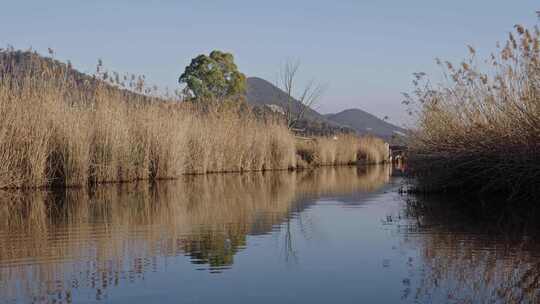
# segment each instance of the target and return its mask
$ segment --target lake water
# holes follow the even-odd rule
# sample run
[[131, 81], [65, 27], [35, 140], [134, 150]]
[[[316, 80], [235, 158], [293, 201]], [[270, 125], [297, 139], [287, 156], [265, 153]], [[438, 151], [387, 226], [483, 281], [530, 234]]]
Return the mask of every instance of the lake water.
[[531, 236], [523, 233], [509, 233], [500, 222], [493, 225], [439, 208], [426, 208], [420, 199], [401, 195], [397, 191], [402, 185], [398, 169], [381, 166], [363, 168], [326, 168], [309, 171], [194, 176], [155, 184], [129, 184], [100, 186], [90, 191], [73, 189], [58, 193], [37, 192], [22, 194], [2, 193], [0, 200], [0, 303], [484, 303], [538, 302], [540, 281], [540, 250]]

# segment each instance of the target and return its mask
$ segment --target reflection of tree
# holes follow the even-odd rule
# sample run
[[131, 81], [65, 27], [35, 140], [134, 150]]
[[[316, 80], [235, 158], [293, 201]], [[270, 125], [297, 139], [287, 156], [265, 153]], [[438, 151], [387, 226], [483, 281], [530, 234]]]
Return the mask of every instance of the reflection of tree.
[[408, 204], [405, 215], [411, 220], [405, 231], [406, 243], [414, 248], [418, 246], [421, 256], [420, 265], [414, 265], [422, 269], [416, 292], [410, 294], [420, 301], [438, 299], [453, 303], [540, 303], [540, 248], [538, 241], [540, 224], [536, 220], [539, 214], [536, 206], [509, 206], [490, 200], [489, 210], [483, 209], [481, 202], [475, 201], [458, 202], [440, 198], [432, 199], [418, 198]]
[[[105, 297], [110, 287], [144, 278], [146, 273], [157, 269], [162, 257], [184, 255], [190, 256], [192, 261], [213, 271], [233, 266], [235, 255], [245, 247], [248, 235], [267, 234], [280, 225], [286, 233], [285, 246], [289, 259], [297, 255], [294, 246], [294, 224], [299, 222], [305, 231], [300, 219], [306, 207], [315, 202], [314, 198], [327, 195], [333, 196], [373, 190], [385, 184], [388, 178], [385, 170], [374, 167], [364, 171], [353, 168], [327, 168], [313, 171], [194, 176], [175, 181], [166, 181], [150, 185], [144, 183], [99, 186], [91, 190], [69, 189], [54, 193], [41, 191], [0, 195], [0, 276], [0, 293], [8, 298], [18, 292], [28, 293], [28, 297], [39, 297], [45, 294], [59, 295], [58, 302], [65, 302], [72, 295], [71, 290], [84, 287], [95, 291], [97, 297]], [[37, 262], [22, 264], [13, 263], [20, 260]]]
[[298, 258], [296, 252], [294, 248], [293, 239], [293, 234], [291, 231], [291, 217], [288, 217], [285, 223], [284, 238], [284, 249], [285, 261], [288, 262], [292, 262], [296, 263], [298, 262]]
[[184, 242], [184, 249], [187, 255], [188, 255], [192, 258], [192, 262], [196, 264], [208, 264], [211, 269], [217, 269], [233, 265], [234, 256], [238, 251], [246, 246], [246, 234], [236, 234], [232, 232], [221, 233], [221, 232], [204, 231], [190, 237]]

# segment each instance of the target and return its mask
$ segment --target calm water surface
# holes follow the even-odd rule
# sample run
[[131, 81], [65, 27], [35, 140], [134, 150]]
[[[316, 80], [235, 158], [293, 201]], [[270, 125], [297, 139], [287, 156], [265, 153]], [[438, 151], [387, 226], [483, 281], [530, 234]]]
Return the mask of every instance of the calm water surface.
[[331, 168], [312, 171], [198, 176], [154, 184], [101, 186], [91, 191], [73, 189], [62, 193], [37, 192], [29, 194], [2, 193], [0, 203], [0, 303], [480, 303], [537, 302], [539, 298], [540, 263], [538, 246], [527, 234], [510, 235], [495, 226], [487, 227], [474, 219], [464, 219], [444, 210], [426, 210], [397, 192], [402, 182], [399, 177], [392, 177], [393, 168], [381, 167], [364, 168]]

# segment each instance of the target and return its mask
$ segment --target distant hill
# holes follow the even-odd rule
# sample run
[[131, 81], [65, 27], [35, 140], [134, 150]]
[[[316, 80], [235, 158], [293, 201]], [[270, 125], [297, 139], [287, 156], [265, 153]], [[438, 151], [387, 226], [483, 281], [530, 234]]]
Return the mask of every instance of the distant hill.
[[0, 50], [0, 82], [4, 79], [9, 79], [14, 91], [23, 88], [15, 84], [22, 79], [29, 78], [33, 79], [36, 84], [55, 85], [65, 89], [61, 92], [70, 98], [73, 103], [94, 100], [93, 95], [96, 90], [108, 90], [128, 99], [137, 102], [153, 102], [160, 101], [160, 98], [150, 96], [144, 94], [144, 87], [137, 91], [136, 88], [136, 78], [128, 79], [125, 84], [122, 77], [122, 87], [120, 84], [120, 77], [117, 73], [118, 80], [115, 85], [113, 78], [114, 73], [108, 76], [108, 80], [106, 81], [95, 75], [89, 75], [81, 72], [72, 67], [70, 63], [64, 63], [50, 57], [43, 56], [34, 51], [23, 51], [10, 49], [4, 50]]
[[383, 138], [388, 139], [394, 136], [403, 136], [408, 132], [404, 129], [394, 125], [383, 120], [367, 112], [359, 109], [348, 109], [338, 113], [325, 115], [326, 118], [339, 124], [353, 128], [360, 134], [371, 134]]
[[[386, 140], [390, 140], [397, 135], [402, 135], [406, 133], [405, 129], [399, 127], [389, 123], [367, 112], [357, 109], [351, 109], [345, 110], [336, 114], [328, 114], [324, 115], [312, 109], [307, 109], [305, 115], [305, 119], [301, 125], [309, 128], [313, 126], [322, 125], [328, 127], [330, 133], [341, 130], [352, 131], [362, 135], [369, 134], [380, 137]], [[249, 77], [247, 80], [247, 98], [248, 102], [254, 105], [261, 106], [266, 105], [274, 109], [276, 105], [282, 108], [287, 108], [287, 94], [266, 80], [256, 77]], [[301, 110], [303, 106], [299, 101], [294, 100], [292, 112], [297, 113]], [[313, 130], [313, 133], [319, 133], [318, 130]]]
[[[98, 87], [115, 91], [134, 101], [149, 102], [159, 101], [160, 99], [135, 92], [129, 88], [133, 88], [132, 83], [127, 84], [127, 88], [112, 84], [90, 75], [82, 73], [72, 68], [70, 64], [66, 64], [50, 58], [41, 56], [34, 52], [5, 50], [0, 52], [0, 80], [4, 77], [16, 78], [31, 77], [38, 79], [40, 77], [46, 78], [44, 83], [58, 82], [63, 84], [68, 78], [72, 89], [77, 88], [77, 90], [66, 90], [65, 94], [74, 94], [70, 97], [73, 101], [86, 98], [78, 92], [88, 92], [89, 94]], [[336, 114], [324, 115], [308, 107], [305, 113], [304, 119], [297, 124], [296, 128], [305, 129], [307, 135], [329, 135], [343, 132], [348, 133], [355, 132], [359, 134], [372, 134], [387, 140], [391, 139], [393, 134], [405, 133], [405, 130], [384, 121], [364, 111], [357, 109], [346, 110]], [[287, 94], [266, 80], [251, 76], [247, 81], [247, 92], [246, 96], [249, 103], [257, 107], [276, 112], [287, 107]], [[294, 113], [298, 113], [305, 106], [295, 99], [292, 110]]]
[[[277, 105], [285, 109], [287, 106], [287, 94], [276, 86], [264, 79], [256, 77], [249, 77], [247, 80], [247, 98], [248, 102], [254, 105]], [[310, 108], [308, 108], [304, 114], [305, 118], [311, 119], [315, 119], [332, 124], [334, 123], [325, 118], [325, 116]], [[305, 106], [298, 101], [294, 99], [292, 110], [293, 113], [298, 113]]]

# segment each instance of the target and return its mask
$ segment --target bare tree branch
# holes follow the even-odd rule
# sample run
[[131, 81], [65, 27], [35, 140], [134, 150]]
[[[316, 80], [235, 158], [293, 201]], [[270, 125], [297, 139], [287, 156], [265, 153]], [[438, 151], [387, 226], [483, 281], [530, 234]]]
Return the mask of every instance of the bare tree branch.
[[[302, 120], [307, 110], [313, 107], [318, 101], [324, 92], [325, 86], [317, 83], [313, 80], [309, 81], [303, 88], [300, 93], [295, 99], [295, 94], [297, 77], [300, 66], [300, 62], [297, 60], [292, 61], [288, 60], [282, 66], [278, 77], [278, 81], [277, 85], [281, 90], [285, 92], [287, 96], [285, 114], [287, 121], [287, 125], [289, 129], [293, 128], [300, 120]], [[295, 101], [299, 102], [300, 108], [295, 111]]]

